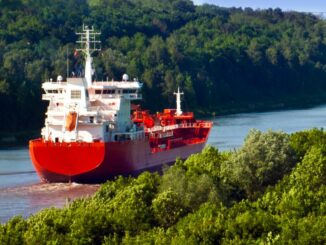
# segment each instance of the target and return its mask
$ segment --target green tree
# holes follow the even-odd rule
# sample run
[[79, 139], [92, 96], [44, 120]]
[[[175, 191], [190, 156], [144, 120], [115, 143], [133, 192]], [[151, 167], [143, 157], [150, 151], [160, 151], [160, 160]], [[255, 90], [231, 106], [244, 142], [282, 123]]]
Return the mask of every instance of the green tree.
[[232, 155], [231, 160], [223, 165], [223, 177], [227, 180], [229, 179], [232, 183], [245, 191], [247, 197], [254, 199], [264, 191], [266, 187], [273, 185], [286, 174], [288, 174], [295, 165], [297, 159], [295, 154], [289, 143], [289, 136], [282, 132], [277, 132], [269, 131], [265, 133], [257, 130], [251, 130], [247, 137], [245, 139], [244, 145]]

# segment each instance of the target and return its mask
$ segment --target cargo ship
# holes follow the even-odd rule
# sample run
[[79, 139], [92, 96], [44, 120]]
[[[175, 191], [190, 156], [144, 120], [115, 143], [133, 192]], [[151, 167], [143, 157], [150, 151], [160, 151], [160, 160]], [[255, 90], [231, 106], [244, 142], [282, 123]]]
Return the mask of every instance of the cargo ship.
[[31, 160], [42, 182], [61, 182], [100, 183], [119, 175], [136, 175], [145, 170], [151, 171], [160, 169], [164, 164], [172, 164], [178, 158], [185, 159], [191, 154], [201, 152], [206, 142], [212, 126], [212, 122], [201, 120], [196, 120], [192, 112], [183, 112], [181, 108], [181, 93], [179, 89], [174, 94], [176, 98], [176, 109], [165, 109], [160, 113], [152, 114], [131, 104], [142, 99], [141, 91], [142, 83], [136, 79], [130, 80], [128, 75], [124, 74], [121, 81], [93, 81], [92, 53], [98, 51], [96, 37], [101, 33], [95, 32], [94, 28], [83, 26], [82, 32], [78, 33], [80, 46], [78, 50], [84, 54], [85, 66], [82, 76], [72, 75], [64, 79], [60, 74], [55, 81], [51, 79], [41, 84], [44, 91], [41, 99], [49, 101], [44, 126], [41, 131], [41, 138], [30, 140], [29, 149]]

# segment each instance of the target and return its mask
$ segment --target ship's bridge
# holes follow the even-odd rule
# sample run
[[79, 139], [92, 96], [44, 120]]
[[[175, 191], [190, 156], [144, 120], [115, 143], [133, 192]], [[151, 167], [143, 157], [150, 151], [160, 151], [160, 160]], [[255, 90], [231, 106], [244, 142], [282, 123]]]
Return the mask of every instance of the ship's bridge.
[[90, 98], [91, 101], [99, 99], [121, 98], [123, 98], [127, 100], [138, 100], [142, 99], [142, 97], [140, 93], [141, 86], [142, 84], [137, 81], [120, 81], [122, 82], [116, 81], [109, 81], [111, 82], [105, 81], [107, 82], [93, 82], [91, 87], [89, 88]]
[[42, 95], [42, 99], [45, 100], [51, 100], [55, 99], [60, 100], [64, 99], [66, 91], [67, 86], [67, 82], [59, 81], [55, 81], [55, 83], [52, 79], [47, 81], [42, 84], [42, 87], [45, 93]]

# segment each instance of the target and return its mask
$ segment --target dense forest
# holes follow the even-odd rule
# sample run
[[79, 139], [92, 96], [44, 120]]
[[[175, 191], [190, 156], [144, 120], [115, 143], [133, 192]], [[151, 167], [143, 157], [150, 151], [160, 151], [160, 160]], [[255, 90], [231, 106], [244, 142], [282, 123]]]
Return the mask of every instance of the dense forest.
[[123, 73], [128, 73], [131, 78], [137, 77], [144, 82], [143, 93], [143, 106], [154, 112], [163, 108], [175, 106], [172, 93], [179, 84], [185, 93], [183, 105], [187, 109], [202, 115], [268, 108], [322, 102], [326, 102], [326, 29], [325, 21], [314, 15], [295, 12], [284, 12], [279, 9], [255, 10], [248, 8], [225, 8], [212, 5], [195, 6], [190, 0], [58, 0], [54, 1], [38, 0], [9, 0], [0, 2], [0, 132], [13, 132], [39, 129], [42, 125], [46, 105], [41, 100], [41, 82], [50, 78], [54, 79], [60, 74], [65, 77], [67, 73], [66, 62], [68, 56], [70, 72], [82, 65], [82, 56], [74, 56], [76, 36], [75, 32], [81, 29], [83, 23], [94, 26], [101, 33], [102, 50], [95, 54], [95, 80], [120, 79]]
[[50, 208], [33, 215], [26, 220], [20, 217], [15, 217], [5, 224], [0, 225], [0, 244], [238, 244], [326, 244], [326, 132], [318, 128], [289, 135], [282, 132], [270, 131], [263, 133], [254, 129], [249, 133], [242, 147], [237, 150], [229, 152], [220, 152], [215, 148], [208, 146], [201, 153], [193, 155], [185, 161], [177, 160], [176, 164], [170, 168], [166, 167], [162, 175], [155, 173], [144, 172], [136, 178], [119, 177], [104, 184], [94, 196], [69, 202], [63, 209]]

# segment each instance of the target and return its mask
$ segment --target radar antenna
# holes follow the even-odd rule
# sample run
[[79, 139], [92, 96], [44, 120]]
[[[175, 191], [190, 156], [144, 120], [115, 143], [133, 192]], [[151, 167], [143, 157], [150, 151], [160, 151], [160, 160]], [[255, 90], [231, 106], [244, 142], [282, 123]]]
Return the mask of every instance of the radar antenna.
[[96, 40], [96, 36], [102, 34], [99, 32], [95, 32], [94, 27], [90, 28], [86, 25], [83, 25], [83, 32], [75, 34], [80, 35], [80, 40], [76, 41], [82, 46], [79, 48], [75, 50], [80, 51], [84, 53], [86, 57], [85, 66], [85, 78], [87, 82], [87, 86], [90, 87], [92, 83], [92, 71], [93, 73], [92, 66], [92, 59], [91, 54], [96, 51], [100, 51], [102, 49], [97, 47], [97, 44], [101, 43], [100, 41]]

